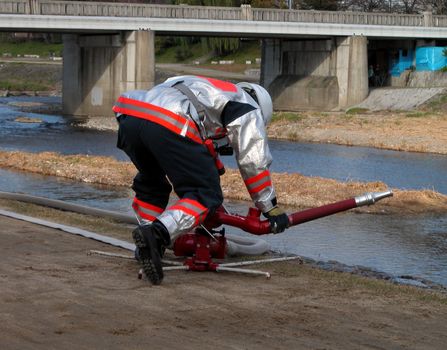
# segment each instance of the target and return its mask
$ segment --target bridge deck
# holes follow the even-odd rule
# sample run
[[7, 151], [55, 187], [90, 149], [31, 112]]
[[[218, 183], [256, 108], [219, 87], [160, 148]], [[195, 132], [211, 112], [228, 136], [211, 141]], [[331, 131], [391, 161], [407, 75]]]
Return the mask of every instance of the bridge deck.
[[413, 15], [401, 14], [350, 12], [289, 10], [251, 8], [248, 4], [237, 8], [231, 7], [164, 5], [117, 3], [43, 0], [2, 0], [0, 4], [0, 30], [4, 30], [82, 32], [82, 31], [107, 32], [123, 30], [152, 30], [160, 33], [182, 35], [211, 35], [269, 37], [326, 36], [344, 36], [361, 35], [371, 37], [410, 38], [447, 38], [447, 16], [435, 16], [428, 12]]

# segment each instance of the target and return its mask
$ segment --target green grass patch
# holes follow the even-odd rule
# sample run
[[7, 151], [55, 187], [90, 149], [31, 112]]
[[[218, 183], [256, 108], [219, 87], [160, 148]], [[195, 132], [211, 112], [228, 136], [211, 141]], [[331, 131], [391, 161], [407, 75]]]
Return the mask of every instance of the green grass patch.
[[348, 109], [345, 113], [349, 115], [353, 115], [360, 114], [368, 113], [369, 111], [370, 110], [365, 108], [353, 107], [355, 108]]
[[233, 60], [237, 64], [245, 64], [249, 59], [252, 63], [252, 65], [255, 65], [255, 59], [261, 57], [261, 47], [258, 41], [250, 41], [241, 43], [241, 47], [234, 53], [226, 55], [218, 56], [215, 57], [210, 60], [216, 61], [221, 60]]
[[191, 63], [205, 55], [206, 55], [206, 51], [203, 49], [203, 45], [199, 42], [200, 43], [195, 43], [182, 48], [182, 46], [173, 46], [161, 49], [157, 51], [156, 56], [156, 63]]
[[[181, 45], [166, 47], [160, 47], [156, 53], [156, 63], [190, 63], [210, 53], [203, 43], [197, 42], [198, 43], [191, 44], [186, 47], [182, 47]], [[238, 50], [234, 53], [226, 55], [217, 55], [207, 60], [207, 64], [211, 64], [211, 61], [228, 60], [233, 60], [235, 64], [245, 64], [247, 60], [250, 60], [255, 67], [260, 66], [255, 64], [255, 59], [261, 57], [260, 45], [258, 41], [250, 41], [248, 42], [243, 42]]]
[[298, 113], [290, 112], [274, 112], [272, 118], [272, 122], [284, 121], [297, 122], [303, 119], [305, 117], [304, 116]]
[[430, 100], [426, 103], [424, 104], [423, 109], [425, 109], [434, 112], [440, 111], [444, 111], [447, 104], [447, 94], [439, 94], [439, 95]]
[[63, 44], [50, 44], [42, 42], [34, 41], [28, 41], [24, 42], [14, 43], [4, 42], [0, 42], [0, 57], [4, 54], [10, 54], [14, 57], [26, 55], [38, 55], [41, 57], [49, 57], [51, 53], [55, 54], [57, 56], [62, 56]]
[[161, 50], [156, 54], [155, 59], [157, 63], [177, 63], [175, 47], [172, 47], [168, 48]]
[[425, 117], [429, 115], [431, 115], [432, 114], [428, 112], [424, 112], [419, 111], [415, 112], [407, 113], [405, 116], [409, 118], [421, 118]]
[[0, 90], [21, 91], [46, 91], [51, 90], [51, 86], [45, 84], [30, 82], [22, 82], [4, 81], [0, 81]]

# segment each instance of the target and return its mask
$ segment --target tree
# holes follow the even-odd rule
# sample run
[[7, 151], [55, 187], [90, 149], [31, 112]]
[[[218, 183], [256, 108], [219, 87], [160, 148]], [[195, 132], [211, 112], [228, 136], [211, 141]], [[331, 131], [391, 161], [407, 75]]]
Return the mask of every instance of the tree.
[[395, 5], [395, 1], [389, 0], [347, 0], [345, 1], [341, 1], [339, 5], [339, 9], [344, 10], [352, 10], [366, 12], [391, 12]]
[[427, 0], [423, 1], [424, 5], [425, 5], [425, 9], [429, 9], [430, 6], [431, 8], [431, 9], [435, 14], [440, 15], [446, 15], [447, 13], [447, 0]]
[[339, 0], [297, 0], [295, 2], [298, 8], [304, 10], [320, 10], [335, 11], [339, 8], [338, 7]]
[[418, 6], [421, 2], [421, 0], [402, 0], [403, 12], [409, 14], [417, 12]]

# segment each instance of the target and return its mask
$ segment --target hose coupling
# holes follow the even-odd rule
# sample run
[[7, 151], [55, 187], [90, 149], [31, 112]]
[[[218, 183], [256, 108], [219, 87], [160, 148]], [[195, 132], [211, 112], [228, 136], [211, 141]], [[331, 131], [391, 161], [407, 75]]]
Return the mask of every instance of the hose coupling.
[[380, 192], [372, 192], [366, 193], [360, 196], [354, 197], [357, 207], [368, 205], [372, 205], [381, 200], [388, 197], [392, 197], [394, 195], [393, 194], [392, 190], [386, 190], [388, 191]]

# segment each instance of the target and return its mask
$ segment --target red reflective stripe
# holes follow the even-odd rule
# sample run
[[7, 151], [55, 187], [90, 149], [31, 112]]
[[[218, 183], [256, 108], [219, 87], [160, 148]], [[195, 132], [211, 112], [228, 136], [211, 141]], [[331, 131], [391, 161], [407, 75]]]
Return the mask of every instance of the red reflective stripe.
[[180, 204], [177, 204], [169, 208], [169, 210], [178, 210], [182, 211], [187, 214], [192, 216], [195, 220], [195, 224], [198, 224], [199, 222], [199, 217], [200, 215], [192, 210], [193, 209], [187, 208], [185, 207]]
[[251, 194], [259, 192], [263, 189], [267, 187], [272, 185], [271, 181], [270, 180], [254, 188], [248, 190], [249, 193]]
[[157, 106], [149, 103], [137, 100], [127, 98], [123, 96], [119, 96], [118, 102], [122, 102], [123, 103], [128, 104], [147, 109], [149, 109], [153, 110], [162, 114], [164, 114], [178, 121], [184, 125], [187, 120], [187, 118], [185, 118], [173, 112], [162, 107]]
[[[139, 118], [151, 121], [167, 128], [175, 133], [180, 135], [182, 130], [173, 124], [163, 119], [148, 113], [143, 112], [131, 109], [121, 107], [117, 106], [114, 106], [113, 109], [114, 112], [119, 113], [130, 115]], [[202, 144], [204, 142], [200, 138], [189, 131], [187, 131], [186, 134], [189, 138], [198, 143]], [[182, 120], [178, 120], [184, 124], [188, 122], [188, 128], [193, 128], [196, 132], [197, 130], [193, 122], [191, 122], [185, 118]]]
[[[186, 135], [194, 141], [201, 144], [203, 143], [203, 140], [195, 135], [189, 131], [188, 132], [187, 130]], [[191, 126], [191, 123], [190, 124]]]
[[185, 198], [178, 201], [179, 204], [183, 202], [188, 203], [199, 208], [202, 212], [206, 212], [208, 209], [198, 202], [198, 201], [186, 198]]
[[151, 215], [144, 212], [142, 212], [138, 210], [136, 210], [137, 214], [141, 217], [150, 221], [154, 221], [156, 218], [156, 217]]
[[171, 210], [180, 210], [196, 218], [198, 218], [199, 214], [191, 209], [183, 206], [180, 204], [175, 204], [168, 209]]
[[161, 213], [165, 210], [164, 209], [153, 205], [142, 201], [137, 199], [138, 198], [134, 198], [133, 203], [133, 205], [136, 204], [142, 207], [156, 212]]
[[265, 177], [270, 176], [270, 174], [268, 170], [265, 170], [259, 174], [244, 181], [247, 186], [251, 184], [256, 182]]
[[214, 86], [224, 91], [233, 92], [237, 92], [237, 88], [235, 84], [229, 82], [211, 78], [207, 77], [199, 76], [197, 76], [208, 81]]
[[[195, 220], [195, 224], [198, 224], [203, 221], [203, 219], [205, 215], [208, 211], [208, 209], [195, 200], [189, 199], [181, 199], [174, 205], [167, 209], [170, 210], [179, 210], [185, 213], [186, 214], [191, 215]], [[193, 209], [191, 208], [185, 205], [193, 206], [195, 208]]]
[[144, 119], [157, 123], [165, 127], [178, 134], [180, 134], [181, 130], [181, 129], [174, 125], [166, 121], [165, 120], [147, 113], [131, 109], [121, 107], [117, 107], [114, 112], [117, 112], [125, 114]]

